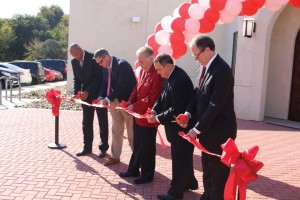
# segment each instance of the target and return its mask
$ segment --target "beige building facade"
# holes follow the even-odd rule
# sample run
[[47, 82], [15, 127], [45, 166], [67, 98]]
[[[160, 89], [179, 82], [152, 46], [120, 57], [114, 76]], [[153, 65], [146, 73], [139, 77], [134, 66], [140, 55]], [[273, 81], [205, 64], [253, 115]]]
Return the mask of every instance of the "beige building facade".
[[[235, 77], [235, 109], [238, 118], [243, 119], [261, 121], [266, 117], [270, 117], [290, 120], [291, 99], [297, 99], [292, 92], [292, 83], [295, 76], [295, 52], [296, 40], [300, 27], [300, 9], [288, 5], [275, 13], [262, 8], [254, 17], [257, 26], [252, 38], [247, 38], [242, 36], [243, 17], [237, 17], [234, 22], [224, 25], [217, 25], [214, 31], [209, 34], [215, 41], [217, 52], [232, 66]], [[185, 1], [175, 0], [162, 1], [156, 0], [136, 0], [118, 1], [91, 0], [87, 1], [70, 1], [70, 19], [69, 44], [78, 43], [85, 49], [92, 52], [101, 47], [105, 48], [113, 55], [127, 60], [133, 67], [136, 59], [135, 53], [138, 48], [146, 43], [147, 37], [155, 32], [155, 26], [164, 16], [172, 15], [175, 8]], [[198, 65], [191, 56], [189, 49], [187, 54], [175, 62], [186, 71], [195, 83], [197, 75]], [[73, 79], [72, 66], [68, 66], [68, 90], [72, 91]], [[69, 61], [72, 59], [69, 54]]]

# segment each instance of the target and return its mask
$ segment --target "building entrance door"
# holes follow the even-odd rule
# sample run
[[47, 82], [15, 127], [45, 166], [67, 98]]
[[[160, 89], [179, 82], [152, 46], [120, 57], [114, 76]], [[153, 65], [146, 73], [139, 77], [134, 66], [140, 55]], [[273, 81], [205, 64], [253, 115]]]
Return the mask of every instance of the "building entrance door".
[[295, 46], [294, 55], [293, 70], [291, 92], [290, 100], [289, 115], [289, 120], [295, 121], [299, 121], [300, 123], [300, 29], [297, 35]]

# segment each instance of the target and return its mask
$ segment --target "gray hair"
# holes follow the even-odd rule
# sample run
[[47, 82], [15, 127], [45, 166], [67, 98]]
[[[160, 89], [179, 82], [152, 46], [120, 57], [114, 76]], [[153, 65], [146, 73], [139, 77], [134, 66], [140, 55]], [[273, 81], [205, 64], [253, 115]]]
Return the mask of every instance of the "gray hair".
[[136, 52], [136, 54], [137, 56], [142, 53], [143, 55], [144, 53], [145, 57], [147, 57], [147, 58], [152, 56], [153, 58], [154, 54], [153, 49], [149, 46], [143, 46], [139, 48]]
[[109, 55], [108, 51], [106, 49], [102, 48], [98, 49], [97, 49], [94, 54], [94, 58], [93, 56], [94, 59], [105, 55]]
[[202, 35], [198, 35], [194, 37], [189, 44], [190, 47], [195, 46], [201, 51], [202, 51], [207, 47], [211, 48], [210, 49], [210, 50], [215, 51], [215, 45], [213, 39], [207, 36]]

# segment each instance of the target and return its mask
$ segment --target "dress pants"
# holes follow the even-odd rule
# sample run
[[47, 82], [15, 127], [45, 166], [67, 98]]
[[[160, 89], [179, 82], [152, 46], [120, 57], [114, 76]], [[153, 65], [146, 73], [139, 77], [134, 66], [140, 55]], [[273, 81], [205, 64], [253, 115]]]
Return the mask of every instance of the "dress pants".
[[224, 191], [225, 185], [230, 173], [230, 167], [227, 166], [221, 162], [219, 157], [213, 156], [202, 152], [202, 158], [203, 178], [204, 192], [202, 196], [201, 195], [201, 200], [223, 200], [224, 198]]
[[[122, 153], [123, 140], [125, 125], [126, 123], [126, 127], [129, 144], [132, 150], [133, 150], [133, 116], [123, 111], [115, 109], [109, 109], [110, 113], [112, 117], [112, 138], [111, 153], [111, 157], [115, 159], [120, 159], [121, 151]], [[116, 98], [111, 104], [113, 106], [119, 106], [119, 102]]]
[[194, 186], [198, 186], [198, 183], [194, 175], [193, 162], [193, 158], [194, 146], [187, 141], [182, 138], [176, 133], [175, 133], [174, 137], [171, 142], [171, 146], [172, 168], [172, 177], [171, 186], [169, 190], [168, 189], [168, 194], [178, 198], [182, 198], [184, 193], [185, 189]]
[[127, 172], [131, 174], [138, 174], [139, 172], [139, 168], [141, 168], [141, 177], [152, 181], [154, 176], [155, 168], [156, 145], [156, 136], [157, 132], [156, 127], [147, 127], [138, 125], [134, 120], [133, 128], [134, 132], [134, 149], [132, 154]]
[[[90, 106], [84, 105], [82, 105], [83, 113], [82, 127], [83, 133], [84, 146], [84, 150], [88, 151], [92, 151], [93, 140], [94, 136], [93, 125], [94, 118], [95, 108]], [[100, 134], [101, 144], [99, 147], [100, 150], [107, 151], [108, 147], [108, 126], [107, 109], [97, 109], [97, 113], [99, 125]], [[101, 145], [101, 150], [100, 148]]]

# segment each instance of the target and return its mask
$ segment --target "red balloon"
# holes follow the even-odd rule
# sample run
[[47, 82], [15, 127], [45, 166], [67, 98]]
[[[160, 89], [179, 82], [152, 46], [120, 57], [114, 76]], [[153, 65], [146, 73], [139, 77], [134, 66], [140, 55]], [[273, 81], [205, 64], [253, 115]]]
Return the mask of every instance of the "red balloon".
[[191, 4], [198, 3], [198, 0], [191, 0], [191, 2], [190, 0]]
[[300, 1], [298, 0], [291, 0], [287, 3], [290, 4], [298, 8], [300, 8]]
[[184, 19], [186, 19], [190, 18], [188, 11], [188, 10], [191, 5], [192, 4], [185, 2], [187, 3], [184, 3], [180, 4], [179, 9], [179, 15]]
[[151, 47], [152, 47], [153, 50], [157, 50], [158, 49], [160, 45], [156, 42], [155, 38], [155, 34], [151, 34], [148, 38], [147, 41], [147, 45]]
[[180, 43], [175, 45], [171, 45], [172, 49], [173, 49], [173, 53], [172, 57], [175, 59], [177, 59], [184, 55], [187, 51], [187, 47], [185, 43], [183, 42], [184, 43]]
[[215, 23], [211, 23], [211, 22], [204, 18], [200, 20], [199, 19], [200, 24], [200, 28], [199, 32], [202, 33], [208, 33], [214, 30], [215, 26]]
[[182, 43], [184, 43], [185, 39], [185, 37], [183, 33], [181, 32], [174, 32], [170, 34], [170, 41], [171, 45], [176, 45]]
[[161, 27], [161, 22], [157, 23], [155, 27], [155, 31], [156, 33], [161, 30], [163, 30], [162, 25]]
[[251, 16], [257, 13], [258, 9], [257, 7], [256, 7], [252, 4], [251, 4], [249, 0], [245, 0], [247, 1], [242, 2], [242, 9], [240, 13], [237, 15], [241, 16], [248, 15], [246, 16]]
[[264, 6], [266, 0], [246, 0], [250, 2], [248, 3], [253, 7], [257, 8], [258, 9]]
[[219, 12], [214, 10], [215, 9], [209, 8], [205, 11], [204, 16], [203, 18], [208, 20], [209, 22], [214, 23], [215, 23], [219, 20], [220, 16]]
[[171, 27], [174, 32], [183, 32], [185, 29], [185, 19], [182, 18], [182, 17], [179, 17], [175, 18], [171, 24]]
[[220, 11], [224, 9], [225, 7], [225, 3], [226, 5], [227, 0], [210, 0], [210, 7], [216, 11]]

